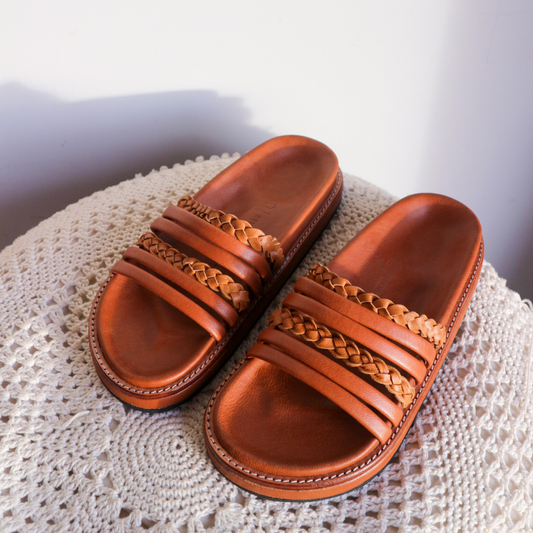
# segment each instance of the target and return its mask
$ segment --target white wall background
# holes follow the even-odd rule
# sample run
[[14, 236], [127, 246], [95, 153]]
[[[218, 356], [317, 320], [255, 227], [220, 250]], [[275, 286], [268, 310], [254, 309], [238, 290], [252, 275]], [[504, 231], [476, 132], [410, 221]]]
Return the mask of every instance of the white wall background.
[[523, 297], [533, 297], [533, 48], [533, 3], [523, 0], [360, 2], [307, 0], [256, 2], [229, 0], [224, 2], [132, 1], [33, 2], [4, 0], [0, 6], [0, 249], [42, 219], [79, 198], [139, 173], [204, 155], [247, 150], [272, 136], [288, 133], [308, 135], [327, 143], [338, 155], [342, 168], [401, 196], [420, 191], [442, 192], [463, 201], [477, 213], [484, 228], [487, 258]]

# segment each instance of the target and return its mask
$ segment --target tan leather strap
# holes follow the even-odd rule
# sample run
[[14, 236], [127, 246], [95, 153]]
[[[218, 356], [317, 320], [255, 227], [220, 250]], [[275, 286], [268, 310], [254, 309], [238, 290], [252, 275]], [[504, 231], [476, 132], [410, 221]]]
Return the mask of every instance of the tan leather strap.
[[230, 253], [216, 245], [213, 244], [173, 221], [162, 217], [157, 217], [151, 225], [152, 231], [162, 232], [182, 244], [189, 247], [209, 260], [216, 263], [238, 278], [244, 281], [252, 290], [254, 294], [258, 294], [262, 292], [262, 281], [256, 270]]
[[303, 295], [290, 293], [283, 302], [283, 306], [298, 311], [304, 315], [310, 316], [315, 320], [353, 340], [359, 345], [364, 347], [403, 371], [409, 376], [414, 378], [416, 383], [420, 384], [426, 376], [427, 370], [425, 363], [420, 359], [389, 340], [362, 325], [355, 322], [335, 311]]
[[198, 283], [196, 279], [187, 274], [182, 270], [167, 262], [158, 256], [140, 248], [130, 247], [124, 252], [123, 257], [126, 260], [132, 260], [156, 273], [184, 290], [202, 302], [223, 319], [229, 326], [233, 326], [238, 320], [238, 314], [234, 307], [213, 291], [203, 284]]
[[231, 277], [224, 274], [219, 270], [211, 267], [206, 263], [201, 262], [194, 258], [188, 257], [160, 239], [151, 232], [147, 232], [141, 237], [137, 243], [138, 246], [146, 250], [182, 271], [189, 276], [193, 277], [203, 285], [220, 294], [226, 299], [230, 301], [235, 308], [239, 311], [246, 309], [249, 303], [249, 294], [239, 283], [235, 283]]
[[294, 287], [294, 292], [303, 294], [342, 314], [348, 318], [405, 347], [422, 357], [430, 366], [433, 362], [436, 354], [433, 344], [420, 336], [374, 312], [361, 305], [356, 304], [306, 277], [300, 277]]
[[318, 348], [329, 351], [335, 358], [340, 359], [348, 366], [356, 368], [378, 383], [385, 386], [405, 407], [409, 406], [414, 398], [415, 392], [411, 384], [394, 368], [381, 359], [372, 355], [369, 351], [358, 346], [354, 341], [347, 339], [340, 333], [330, 329], [308, 317], [304, 318], [301, 314], [296, 311], [281, 307], [273, 312], [269, 321], [269, 326], [292, 334], [308, 342], [312, 343]]
[[347, 280], [340, 277], [321, 264], [315, 264], [308, 273], [309, 278], [342, 296], [377, 313], [401, 326], [405, 327], [431, 342], [438, 350], [446, 340], [446, 331], [445, 327], [424, 315], [420, 315], [414, 311], [410, 311], [403, 305], [395, 304], [390, 300], [381, 298], [375, 294], [364, 292], [361, 288], [354, 286]]
[[196, 234], [232, 254], [256, 269], [260, 276], [266, 280], [270, 279], [272, 275], [272, 271], [268, 261], [262, 254], [212, 225], [205, 220], [196, 216], [188, 211], [181, 209], [176, 206], [171, 205], [164, 210], [163, 216], [179, 223]]
[[226, 328], [219, 321], [189, 298], [171, 287], [156, 277], [142, 269], [132, 264], [125, 261], [119, 261], [113, 266], [112, 271], [122, 275], [131, 279], [170, 304], [199, 325], [204, 329], [219, 343], [226, 334]]
[[357, 421], [371, 433], [383, 444], [392, 436], [392, 428], [368, 407], [349, 392], [315, 370], [299, 361], [270, 346], [260, 343], [255, 343], [248, 352], [248, 357], [256, 357], [276, 366], [308, 385], [336, 404]]
[[241, 242], [248, 245], [253, 249], [263, 254], [272, 264], [275, 269], [283, 263], [284, 259], [283, 251], [279, 242], [276, 238], [266, 234], [258, 228], [254, 228], [251, 224], [243, 220], [238, 219], [235, 215], [227, 214], [220, 210], [216, 210], [200, 203], [190, 196], [184, 196], [179, 200], [177, 205], [201, 218], [230, 235], [235, 237]]
[[398, 425], [403, 415], [403, 410], [394, 402], [374, 387], [344, 367], [336, 363], [312, 347], [301, 342], [294, 337], [277, 329], [267, 328], [258, 336], [257, 341], [266, 343], [290, 355], [319, 372], [353, 394], [386, 417], [394, 425]]

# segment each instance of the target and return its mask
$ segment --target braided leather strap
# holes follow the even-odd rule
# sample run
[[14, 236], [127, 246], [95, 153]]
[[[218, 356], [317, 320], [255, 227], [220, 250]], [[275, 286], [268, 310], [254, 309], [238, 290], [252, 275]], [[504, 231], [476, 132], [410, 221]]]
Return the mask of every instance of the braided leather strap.
[[164, 260], [190, 276], [195, 278], [201, 283], [216, 292], [220, 292], [225, 299], [229, 300], [232, 304], [239, 312], [248, 308], [249, 302], [249, 293], [245, 290], [241, 284], [235, 282], [230, 276], [223, 274], [220, 270], [210, 267], [208, 264], [187, 256], [163, 241], [151, 232], [147, 232], [137, 241], [137, 246], [146, 250]]
[[308, 342], [313, 343], [317, 348], [328, 350], [335, 358], [340, 359], [348, 366], [356, 368], [376, 382], [385, 386], [401, 403], [405, 407], [409, 406], [415, 395], [415, 391], [413, 387], [405, 377], [401, 375], [399, 371], [381, 359], [372, 355], [368, 350], [359, 347], [354, 341], [347, 339], [340, 333], [330, 330], [325, 326], [317, 323], [309, 317], [304, 318], [301, 314], [296, 311], [281, 307], [273, 312], [269, 321], [269, 327], [288, 332]]
[[191, 196], [184, 196], [178, 202], [178, 206], [207, 221], [216, 227], [221, 229], [230, 235], [235, 237], [241, 242], [248, 245], [253, 249], [261, 253], [272, 263], [274, 268], [278, 267], [283, 263], [284, 259], [283, 251], [279, 242], [276, 238], [266, 234], [259, 229], [252, 227], [250, 223], [239, 219], [234, 215], [225, 213], [196, 202]]
[[409, 311], [404, 305], [395, 304], [390, 300], [381, 298], [375, 294], [364, 292], [361, 288], [354, 286], [347, 280], [340, 277], [321, 264], [315, 264], [308, 273], [307, 277], [342, 296], [369, 309], [417, 334], [431, 342], [439, 349], [444, 343], [446, 339], [446, 330], [444, 326], [429, 318], [425, 314], [421, 315], [413, 311]]

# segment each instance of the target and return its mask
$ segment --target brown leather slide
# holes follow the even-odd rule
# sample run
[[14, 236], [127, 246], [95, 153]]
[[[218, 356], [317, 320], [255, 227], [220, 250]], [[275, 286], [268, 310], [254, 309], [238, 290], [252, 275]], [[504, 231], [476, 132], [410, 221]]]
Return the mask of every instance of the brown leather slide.
[[484, 251], [480, 225], [475, 215], [461, 203], [441, 195], [421, 194], [402, 199], [375, 219], [342, 249], [327, 267], [315, 264], [306, 277], [300, 278], [284, 301], [245, 358], [224, 379], [211, 398], [205, 414], [204, 436], [209, 456], [222, 474], [238, 485], [254, 493], [279, 499], [304, 500], [331, 497], [357, 487], [384, 468], [401, 444], [439, 370], [468, 307], [480, 274]]
[[92, 357], [98, 374], [107, 388], [122, 401], [142, 409], [159, 409], [171, 406], [185, 399], [204, 385], [238, 345], [325, 226], [339, 204], [342, 190], [342, 177], [335, 154], [322, 143], [300, 136], [285, 136], [272, 139], [252, 150], [215, 177], [192, 197], [184, 197], [175, 205], [169, 206], [134, 246], [128, 248], [96, 295], [89, 321], [89, 335]]

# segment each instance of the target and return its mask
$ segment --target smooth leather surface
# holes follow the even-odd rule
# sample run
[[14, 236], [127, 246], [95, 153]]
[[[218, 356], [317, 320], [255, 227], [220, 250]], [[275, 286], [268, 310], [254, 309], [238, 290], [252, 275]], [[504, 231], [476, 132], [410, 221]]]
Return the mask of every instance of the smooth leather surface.
[[[200, 283], [195, 290], [179, 272], [173, 276], [168, 275], [168, 268], [174, 268], [154, 256], [161, 264], [156, 269], [151, 261], [141, 261], [139, 253], [130, 251], [103, 292], [96, 308], [95, 328], [103, 359], [117, 379], [129, 391], [139, 388], [157, 390], [178, 384], [203, 364], [230, 326], [236, 323], [234, 314], [216, 293], [208, 297]], [[316, 217], [338, 181], [338, 162], [333, 152], [322, 143], [299, 136], [286, 136], [273, 139], [254, 149], [222, 172], [193, 196], [196, 200], [213, 208], [237, 215], [268, 234], [278, 238], [287, 256], [303, 231]], [[175, 206], [170, 206], [152, 226], [158, 236], [183, 252], [221, 270], [250, 289], [255, 298], [260, 298], [265, 285], [272, 276], [271, 267], [261, 254], [198, 217]], [[144, 406], [142, 397], [136, 405]]]
[[[359, 380], [345, 381], [330, 365], [344, 365], [324, 351], [285, 332], [262, 333], [247, 357], [216, 391], [207, 409], [204, 432], [209, 453], [219, 469], [233, 481], [250, 490], [267, 496], [291, 499], [309, 499], [334, 495], [356, 486], [385, 466], [408, 429], [436, 374], [430, 371], [438, 353], [432, 343], [352, 302], [309, 280], [301, 278], [295, 286], [299, 294], [288, 295], [285, 304], [340, 332], [383, 357], [406, 375], [422, 394], [409, 411], [403, 410], [399, 402], [394, 406], [406, 416], [396, 439], [384, 444], [382, 429], [385, 402], [394, 399], [383, 387], [352, 369], [342, 366], [343, 372], [351, 372]], [[328, 265], [331, 270], [368, 292], [374, 292], [438, 321], [449, 329], [451, 336], [444, 345], [438, 361], [440, 366], [462, 318], [476, 282], [483, 253], [480, 224], [474, 214], [459, 202], [443, 196], [424, 194], [405, 198], [387, 210], [350, 241]], [[366, 410], [350, 416], [351, 409], [358, 409], [361, 398], [374, 405], [371, 418]], [[328, 364], [304, 355], [299, 346], [315, 350]], [[390, 433], [394, 431], [401, 418], [389, 410]], [[371, 387], [383, 398], [373, 402], [365, 388]], [[326, 392], [324, 378], [335, 384]], [[274, 347], [278, 353], [274, 354], [258, 346]], [[307, 373], [300, 366], [296, 371], [294, 361], [307, 366]], [[285, 335], [290, 342], [279, 342], [279, 335]], [[337, 387], [343, 387], [342, 400]], [[319, 380], [313, 372], [323, 374]], [[431, 377], [421, 384], [426, 374]]]

